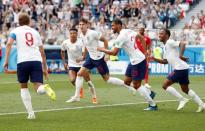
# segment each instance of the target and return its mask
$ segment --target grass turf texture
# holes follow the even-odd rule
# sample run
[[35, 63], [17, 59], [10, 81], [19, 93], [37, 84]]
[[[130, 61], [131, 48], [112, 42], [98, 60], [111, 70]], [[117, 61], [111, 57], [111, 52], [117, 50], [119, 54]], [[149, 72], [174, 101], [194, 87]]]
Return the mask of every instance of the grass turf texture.
[[[96, 88], [98, 101], [97, 107], [95, 108], [88, 108], [89, 106], [93, 106], [87, 85], [84, 85], [85, 89], [85, 98], [81, 99], [81, 101], [77, 103], [65, 103], [66, 100], [72, 96], [74, 92], [74, 88], [67, 80], [67, 75], [50, 75], [50, 81], [48, 82], [56, 92], [57, 96], [57, 102], [50, 101], [46, 95], [41, 96], [36, 94], [31, 84], [29, 85], [32, 98], [33, 108], [37, 111], [41, 110], [62, 109], [58, 111], [40, 112], [36, 113], [36, 120], [26, 120], [27, 114], [0, 115], [0, 131], [10, 130], [19, 131], [80, 131], [132, 131], [140, 130], [141, 131], [172, 131], [176, 130], [187, 131], [187, 130], [194, 131], [204, 131], [205, 125], [205, 112], [199, 113], [195, 113], [198, 107], [192, 100], [188, 103], [182, 111], [175, 111], [178, 105], [178, 101], [164, 102], [158, 103], [159, 110], [155, 112], [147, 112], [142, 110], [147, 107], [147, 104], [139, 103], [145, 100], [137, 93], [135, 97], [127, 90], [123, 88], [107, 84], [103, 81], [99, 75], [91, 75]], [[16, 75], [10, 75], [0, 74], [0, 114], [6, 113], [25, 112], [23, 104], [21, 100], [19, 86], [16, 82]], [[155, 100], [161, 101], [168, 100], [175, 100], [175, 98], [164, 91], [161, 87], [162, 83], [166, 76], [152, 76], [150, 79], [150, 84], [152, 85], [152, 89], [157, 93]], [[205, 83], [204, 85], [205, 77], [203, 76], [193, 76], [189, 78], [191, 82], [190, 87], [196, 91], [201, 97], [205, 97]], [[102, 105], [112, 105], [108, 107], [98, 107]], [[120, 106], [111, 106], [114, 104], [123, 104]], [[173, 86], [179, 90], [178, 84]], [[63, 108], [74, 108], [67, 110], [63, 110]], [[122, 105], [127, 103], [132, 103], [129, 105]], [[79, 106], [82, 109], [74, 109]], [[115, 76], [121, 78], [123, 76]]]

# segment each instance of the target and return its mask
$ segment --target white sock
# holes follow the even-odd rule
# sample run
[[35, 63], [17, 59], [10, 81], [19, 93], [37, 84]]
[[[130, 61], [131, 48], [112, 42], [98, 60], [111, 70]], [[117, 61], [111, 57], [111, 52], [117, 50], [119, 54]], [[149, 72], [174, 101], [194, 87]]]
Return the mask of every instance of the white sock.
[[150, 96], [150, 95], [147, 91], [144, 86], [142, 86], [138, 88], [137, 91], [138, 91], [140, 95], [144, 96], [146, 101], [148, 102], [150, 106], [156, 106], [156, 104]]
[[32, 106], [30, 93], [29, 92], [28, 88], [21, 88], [21, 97], [24, 105], [28, 113], [34, 113]]
[[93, 81], [89, 81], [87, 82], [92, 96], [92, 98], [96, 98], [96, 93], [94, 85], [92, 82]]
[[178, 98], [179, 102], [180, 101], [184, 100], [184, 97], [174, 88], [170, 86], [165, 90], [174, 96]]
[[132, 87], [125, 84], [124, 85], [124, 81], [118, 78], [113, 77], [109, 77], [109, 80], [108, 78], [107, 83], [116, 85], [125, 87], [126, 88], [127, 88], [132, 91], [134, 91], [136, 90]]
[[203, 103], [203, 102], [199, 96], [192, 90], [190, 89], [188, 93], [188, 95], [192, 97], [193, 99], [198, 105], [202, 105]]
[[76, 88], [74, 97], [79, 97], [81, 87], [83, 86], [83, 79], [84, 81], [83, 77], [79, 76], [77, 76], [75, 83], [76, 87], [75, 85]]
[[46, 92], [44, 86], [45, 85], [40, 85], [37, 90], [37, 93], [41, 95], [45, 94]]

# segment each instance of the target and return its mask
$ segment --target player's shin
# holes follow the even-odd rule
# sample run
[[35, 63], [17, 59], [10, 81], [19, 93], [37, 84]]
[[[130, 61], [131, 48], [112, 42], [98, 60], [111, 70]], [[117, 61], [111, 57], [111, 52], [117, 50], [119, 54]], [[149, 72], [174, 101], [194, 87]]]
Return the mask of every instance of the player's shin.
[[76, 86], [75, 94], [74, 97], [79, 98], [80, 90], [83, 85], [83, 79], [84, 81], [83, 77], [79, 76], [77, 76], [75, 84]]
[[137, 91], [138, 91], [140, 95], [144, 96], [145, 100], [149, 103], [150, 106], [156, 106], [156, 104], [150, 96], [149, 91], [148, 93], [144, 86], [142, 86], [138, 88]]
[[34, 114], [33, 108], [32, 107], [31, 98], [28, 88], [21, 88], [21, 97], [24, 105], [29, 115], [30, 114]]

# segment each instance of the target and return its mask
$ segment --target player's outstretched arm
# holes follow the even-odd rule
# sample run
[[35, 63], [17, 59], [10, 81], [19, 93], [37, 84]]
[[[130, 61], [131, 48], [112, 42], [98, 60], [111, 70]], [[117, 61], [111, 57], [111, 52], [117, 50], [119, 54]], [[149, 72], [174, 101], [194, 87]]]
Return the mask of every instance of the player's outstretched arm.
[[102, 47], [97, 47], [97, 50], [105, 53], [109, 55], [117, 56], [116, 55], [118, 54], [119, 50], [120, 49], [115, 47], [113, 50], [109, 50]]
[[154, 57], [150, 57], [150, 60], [152, 60], [159, 63], [164, 64], [168, 64], [168, 63], [167, 59], [158, 59]]
[[43, 46], [41, 46], [43, 45], [39, 46], [39, 50], [41, 54], [42, 59], [43, 69], [44, 75], [46, 80], [48, 80], [48, 70], [46, 61], [46, 57]]
[[9, 38], [7, 42], [6, 49], [6, 53], [4, 65], [4, 70], [7, 71], [8, 69], [8, 67], [9, 57], [12, 45], [14, 41], [14, 39], [13, 38]]
[[105, 37], [101, 36], [99, 40], [103, 42], [104, 44], [104, 48], [107, 49], [108, 49], [108, 41]]

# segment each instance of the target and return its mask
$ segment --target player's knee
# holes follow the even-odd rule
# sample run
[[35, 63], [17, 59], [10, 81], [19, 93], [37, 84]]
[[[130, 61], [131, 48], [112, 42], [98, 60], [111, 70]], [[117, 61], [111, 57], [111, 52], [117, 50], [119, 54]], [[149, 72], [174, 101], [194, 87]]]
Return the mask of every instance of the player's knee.
[[70, 80], [70, 82], [73, 83], [71, 84], [75, 86], [75, 80], [73, 79], [74, 80]]
[[131, 82], [129, 81], [124, 81], [124, 84], [130, 86]]
[[184, 93], [188, 94], [189, 90], [188, 88], [181, 88]]
[[165, 91], [167, 88], [167, 86], [166, 85], [162, 85], [162, 87]]

